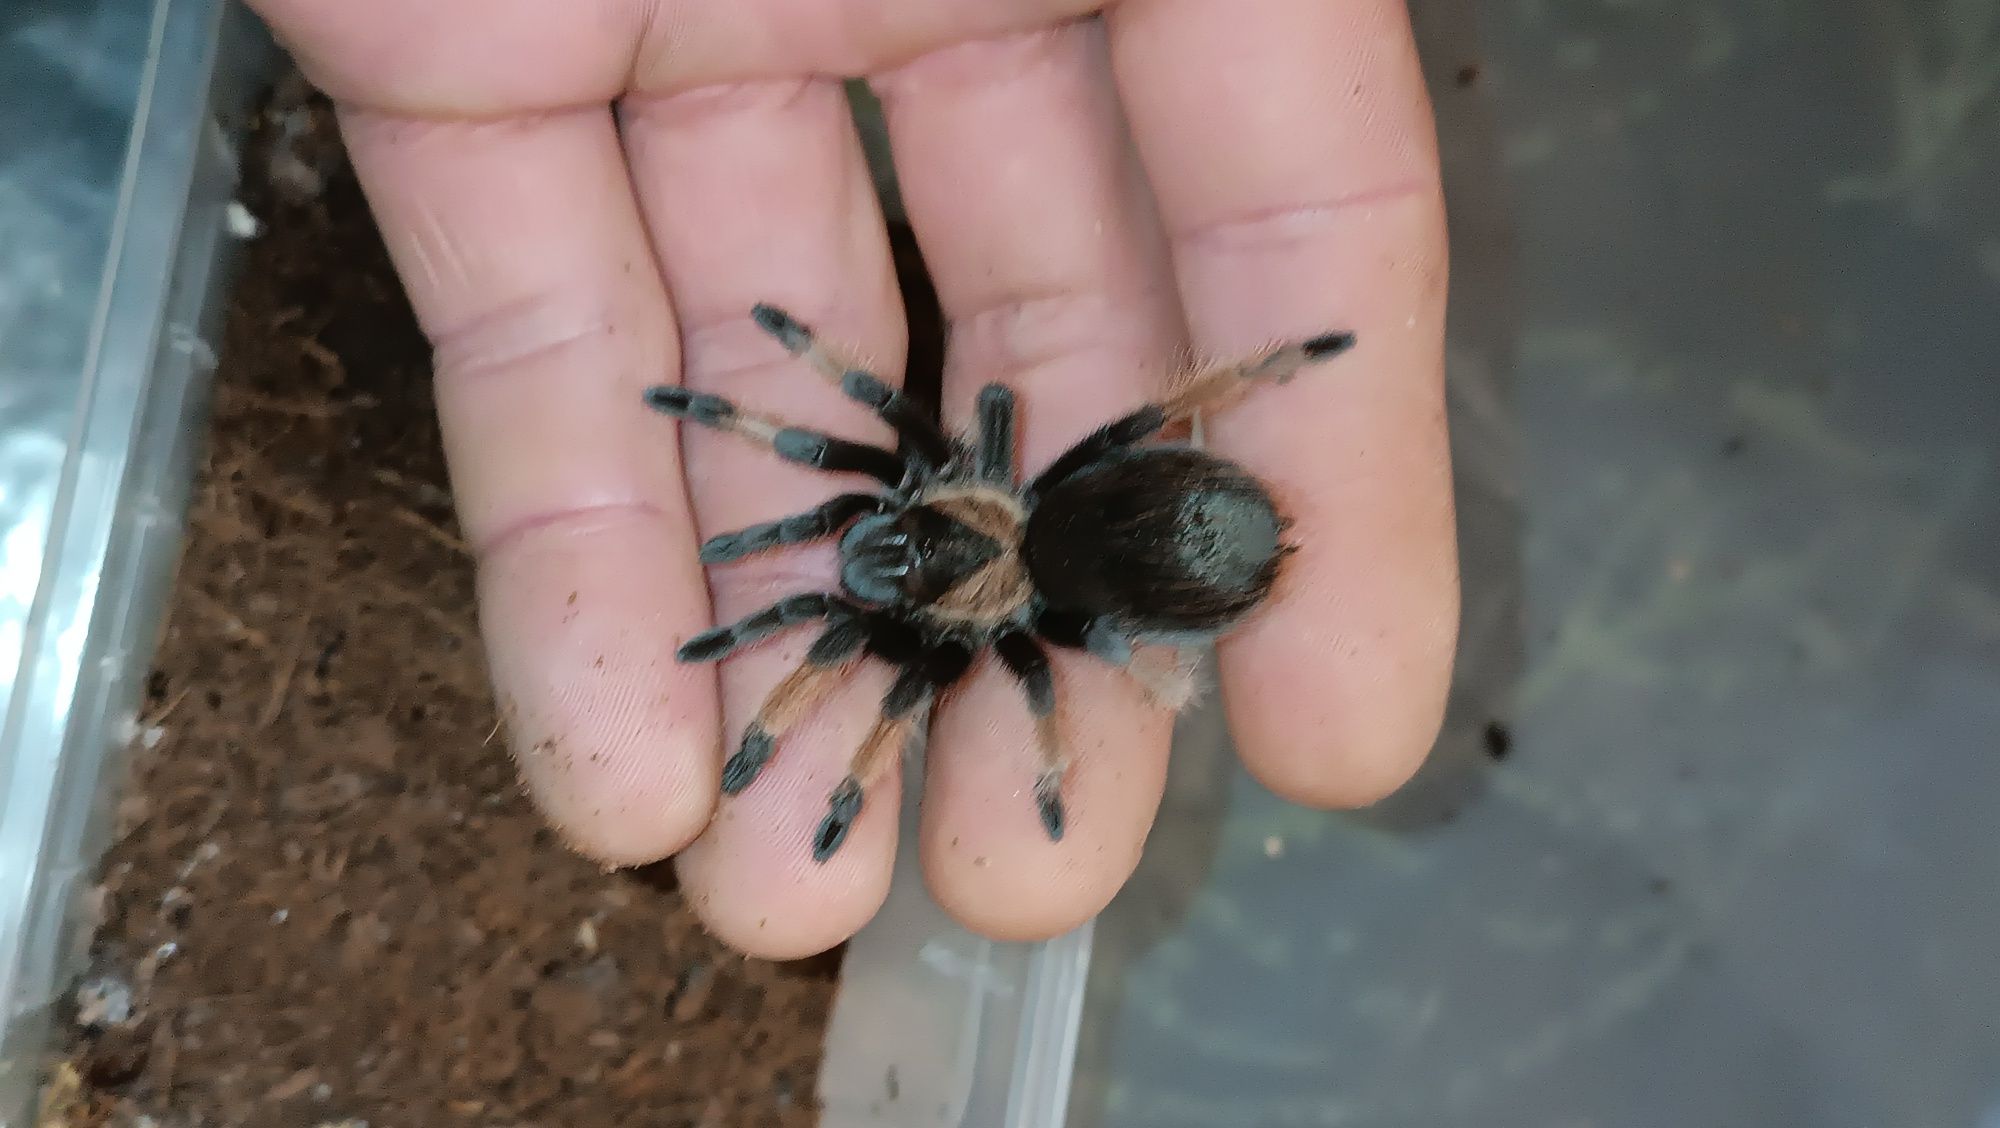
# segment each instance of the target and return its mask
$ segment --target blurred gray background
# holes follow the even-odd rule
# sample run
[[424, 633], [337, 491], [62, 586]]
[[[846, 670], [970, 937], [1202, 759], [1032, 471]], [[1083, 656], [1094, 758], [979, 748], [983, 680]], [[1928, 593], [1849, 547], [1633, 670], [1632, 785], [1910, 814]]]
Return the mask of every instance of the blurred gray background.
[[[1420, 781], [1379, 810], [1320, 816], [1278, 802], [1234, 768], [1220, 716], [1195, 716], [1183, 734], [1171, 800], [1140, 877], [1100, 924], [1071, 1121], [1078, 1128], [1993, 1128], [2000, 1124], [2000, 506], [2000, 4], [1992, 0], [1748, 0], [1692, 4], [1629, 0], [1417, 0], [1413, 7], [1439, 117], [1453, 240], [1450, 371], [1467, 602], [1459, 681], [1443, 743]], [[1486, 730], [1497, 722], [1512, 739], [1495, 761]]]
[[[1071, 1122], [1095, 1128], [2000, 1128], [2000, 500], [2000, 0], [1491, 0], [1416, 0], [1414, 11], [1438, 110], [1455, 246], [1450, 372], [1467, 593], [1459, 682], [1439, 752], [1416, 784], [1374, 811], [1326, 816], [1288, 807], [1240, 775], [1213, 710], [1188, 719], [1163, 816], [1140, 875], [1098, 926]], [[74, 435], [82, 343], [97, 307], [141, 59], [162, 34], [118, 7], [19, 0], [6, 6], [0, 88], [0, 716], [17, 733], [66, 687], [16, 694], [18, 656], [82, 641], [25, 637], [47, 553], [55, 478]], [[49, 789], [51, 763], [0, 758], [0, 815]], [[0, 857], [0, 909], [26, 902], [26, 856]]]

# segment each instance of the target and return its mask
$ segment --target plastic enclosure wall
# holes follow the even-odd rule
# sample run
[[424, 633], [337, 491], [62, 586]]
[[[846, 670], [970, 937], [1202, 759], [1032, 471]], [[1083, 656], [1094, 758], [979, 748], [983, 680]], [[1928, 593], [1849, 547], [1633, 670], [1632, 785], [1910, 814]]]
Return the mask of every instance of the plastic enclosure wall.
[[917, 809], [921, 787], [920, 756], [905, 767], [903, 825], [892, 889], [876, 918], [850, 944], [843, 960], [840, 988], [828, 1030], [820, 1080], [821, 1128], [1062, 1128], [1066, 1118], [1093, 931], [1091, 923], [1043, 944], [996, 943], [969, 934], [952, 922], [927, 895], [918, 857]]
[[75, 389], [74, 410], [47, 527], [46, 546], [0, 735], [0, 1063], [0, 1128], [31, 1124], [38, 1080], [58, 997], [80, 969], [91, 929], [85, 894], [109, 834], [149, 657], [153, 653], [182, 536], [185, 506], [216, 358], [214, 348], [231, 242], [223, 229], [236, 173], [236, 122], [271, 55], [261, 27], [225, 0], [155, 0], [107, 255]]
[[[906, 761], [902, 834], [891, 891], [876, 918], [848, 944], [819, 1080], [823, 1128], [1061, 1128], [1066, 1121], [1094, 931], [1090, 924], [1043, 944], [1010, 944], [987, 941], [963, 930], [936, 906], [925, 890], [917, 850], [922, 758], [920, 751]], [[879, 104], [863, 84], [849, 82], [849, 96], [878, 195], [890, 220], [905, 220]]]
[[[85, 893], [110, 832], [128, 750], [140, 733], [135, 713], [184, 531], [185, 508], [213, 375], [222, 289], [232, 257], [225, 221], [237, 171], [238, 120], [275, 58], [261, 25], [228, 0], [155, 0], [146, 55], [95, 314], [75, 387], [73, 415], [17, 675], [0, 730], [0, 1109], [0, 1128], [28, 1125], [59, 996], [81, 970], [91, 924]], [[914, 787], [895, 887], [879, 918], [850, 946], [821, 1080], [827, 1128], [855, 1125], [1059, 1128], [1064, 1118], [1090, 946], [1089, 926], [1046, 945], [994, 944], [960, 930], [929, 901], [914, 854]], [[875, 108], [863, 92], [856, 104], [889, 210], [898, 210]]]

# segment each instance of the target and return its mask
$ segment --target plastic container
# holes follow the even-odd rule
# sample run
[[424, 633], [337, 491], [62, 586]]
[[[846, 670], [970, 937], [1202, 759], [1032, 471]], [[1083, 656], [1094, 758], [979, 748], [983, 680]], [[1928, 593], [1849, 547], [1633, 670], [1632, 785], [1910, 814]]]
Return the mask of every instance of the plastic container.
[[[231, 243], [228, 230], [239, 119], [276, 58], [260, 25], [239, 7], [216, 0], [159, 0], [151, 6], [42, 7], [0, 14], [0, 107], [40, 101], [45, 116], [0, 116], [0, 708], [0, 1014], [0, 1128], [26, 1126], [59, 999], [80, 969], [91, 926], [87, 894], [123, 781], [123, 752], [146, 736], [135, 713], [179, 545], [194, 451], [203, 429]], [[822, 1086], [829, 1100], [825, 1123], [1051, 1127], [1061, 1123], [1090, 930], [1044, 945], [992, 945], [958, 929], [931, 904], [908, 857], [889, 906], [849, 951]], [[868, 1108], [894, 1069], [901, 1096], [879, 1117]]]
[[124, 749], [141, 736], [134, 716], [180, 539], [194, 444], [203, 418], [229, 240], [225, 229], [234, 171], [233, 137], [255, 71], [268, 58], [256, 28], [219, 0], [159, 0], [151, 5], [14, 5], [0, 20], [0, 187], [0, 711], [0, 1084], [0, 1126], [28, 1124], [56, 997], [78, 969], [91, 924], [86, 892], [109, 831]]
[[[1216, 711], [1193, 714], [1180, 732], [1165, 806], [1136, 879], [1097, 923], [1044, 946], [991, 945], [951, 927], [930, 903], [907, 853], [887, 906], [849, 950], [820, 1084], [827, 1128], [1686, 1128], [2000, 1127], [2000, 827], [1990, 813], [2000, 788], [2000, 495], [1992, 488], [2000, 399], [2000, 8], [1991, 3], [1682, 6], [1430, 3], [1414, 5], [1439, 117], [1454, 234], [1451, 401], [1466, 609], [1457, 683], [1439, 749], [1413, 786], [1369, 812], [1318, 815], [1282, 804], [1241, 774]], [[1, 366], [36, 329], [28, 368], [2, 369], [0, 632], [6, 724], [0, 746], [0, 1121], [17, 1125], [51, 1000], [74, 963], [75, 891], [88, 874], [157, 611], [205, 372], [199, 344], [226, 196], [228, 147], [206, 122], [237, 95], [214, 66], [219, 7], [203, 0], [162, 0], [137, 40], [108, 33], [114, 11], [7, 13], [0, 85], [63, 58], [111, 126], [46, 121], [0, 116], [84, 172], [36, 201], [49, 247], [21, 241], [18, 142], [0, 136]], [[50, 51], [64, 37], [116, 47], [87, 64]], [[17, 279], [38, 270], [49, 298], [24, 303]]]
[[[996, 943], [964, 932], [938, 909], [922, 885], [915, 820], [920, 786], [905, 787], [905, 827], [891, 891], [879, 915], [849, 944], [829, 1028], [819, 1082], [822, 1128], [1061, 1128], [1068, 1104], [1077, 1033], [1091, 951], [1091, 924], [1041, 945]], [[920, 761], [912, 758], [910, 779], [920, 780]]]

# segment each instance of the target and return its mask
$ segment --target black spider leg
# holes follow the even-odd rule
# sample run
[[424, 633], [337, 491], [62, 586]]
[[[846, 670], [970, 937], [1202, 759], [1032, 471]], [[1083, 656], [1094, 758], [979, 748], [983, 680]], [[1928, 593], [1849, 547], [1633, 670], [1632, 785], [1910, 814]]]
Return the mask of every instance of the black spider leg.
[[945, 464], [951, 456], [951, 445], [939, 427], [913, 400], [821, 342], [812, 329], [786, 311], [767, 303], [759, 303], [752, 309], [753, 320], [793, 355], [804, 359], [849, 398], [869, 408], [898, 433], [900, 451], [932, 472]]
[[1031, 500], [1045, 496], [1053, 487], [1114, 451], [1143, 441], [1162, 430], [1168, 422], [1166, 410], [1161, 404], [1148, 404], [1117, 420], [1099, 427], [1062, 453], [1031, 481], [1027, 492]]
[[881, 447], [849, 441], [811, 430], [791, 426], [767, 417], [745, 412], [724, 397], [663, 385], [647, 388], [644, 399], [654, 410], [721, 431], [735, 434], [765, 445], [784, 460], [831, 472], [859, 472], [873, 477], [892, 490], [900, 488], [906, 476], [906, 463], [898, 455]]
[[1113, 665], [1126, 667], [1133, 658], [1132, 641], [1105, 618], [1077, 612], [1046, 609], [1035, 620], [1035, 634], [1050, 642], [1063, 647], [1087, 652]]
[[[862, 810], [866, 791], [908, 743], [938, 692], [965, 674], [973, 656], [969, 648], [951, 640], [933, 644], [918, 643], [919, 651], [904, 654], [901, 670], [883, 699], [879, 718], [850, 761], [848, 773], [830, 794], [828, 812], [814, 832], [812, 843], [814, 862], [824, 863], [841, 847]], [[907, 643], [907, 627], [879, 619], [869, 645], [872, 652], [901, 650]]]
[[809, 510], [774, 521], [757, 524], [711, 537], [701, 545], [700, 558], [704, 564], [720, 564], [783, 545], [806, 543], [836, 534], [851, 520], [862, 515], [885, 512], [894, 505], [893, 498], [885, 494], [845, 493], [834, 497]]
[[777, 741], [793, 728], [838, 685], [868, 639], [869, 629], [864, 619], [845, 604], [827, 598], [829, 625], [812, 644], [802, 662], [768, 692], [755, 717], [746, 727], [737, 750], [724, 764], [721, 781], [723, 793], [733, 796], [748, 787], [772, 757]]
[[814, 593], [790, 596], [743, 617], [735, 622], [706, 630], [687, 639], [677, 651], [678, 660], [688, 663], [717, 661], [737, 650], [753, 644], [781, 631], [811, 621], [847, 614], [847, 605], [836, 596]]
[[1014, 458], [1016, 403], [1013, 392], [1005, 385], [993, 383], [982, 388], [976, 400], [977, 431], [976, 436], [975, 473], [981, 480], [998, 485], [1011, 485], [1015, 478]]
[[1040, 763], [1034, 789], [1036, 801], [1044, 828], [1052, 841], [1060, 841], [1065, 831], [1065, 814], [1061, 794], [1061, 786], [1068, 767], [1055, 716], [1056, 696], [1053, 676], [1046, 654], [1027, 634], [1007, 630], [996, 637], [994, 646], [1002, 662], [1022, 687], [1035, 723]]
[[[753, 308], [753, 320], [794, 355], [803, 357], [853, 399], [868, 407], [896, 430], [900, 441], [893, 457], [875, 447], [835, 439], [749, 415], [722, 398], [662, 386], [647, 390], [647, 402], [658, 410], [767, 443], [783, 458], [831, 470], [860, 470], [898, 490], [930, 475], [948, 459], [951, 447], [937, 427], [915, 403], [868, 372], [847, 365], [817, 341], [809, 328], [786, 312], [765, 303]], [[841, 494], [807, 511], [710, 537], [699, 550], [703, 564], [724, 563], [778, 546], [803, 543], [834, 535], [849, 521], [864, 514], [884, 512], [893, 501], [877, 494]]]
[[1144, 406], [1090, 433], [1058, 457], [1032, 481], [1028, 493], [1031, 500], [1042, 496], [1065, 479], [1119, 449], [1142, 442], [1174, 423], [1183, 422], [1198, 411], [1222, 406], [1256, 379], [1270, 379], [1282, 385], [1304, 366], [1337, 356], [1351, 349], [1356, 341], [1353, 333], [1328, 333], [1276, 347], [1254, 361], [1212, 367], [1200, 372], [1167, 398]]

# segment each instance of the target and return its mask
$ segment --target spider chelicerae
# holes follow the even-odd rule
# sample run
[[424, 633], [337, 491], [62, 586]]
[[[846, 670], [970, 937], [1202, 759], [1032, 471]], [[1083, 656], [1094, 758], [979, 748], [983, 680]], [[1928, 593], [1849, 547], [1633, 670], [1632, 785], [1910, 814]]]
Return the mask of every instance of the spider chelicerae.
[[1090, 653], [1139, 676], [1133, 647], [1153, 642], [1183, 649], [1213, 641], [1265, 599], [1291, 546], [1282, 539], [1288, 525], [1263, 484], [1241, 466], [1181, 442], [1156, 442], [1203, 412], [1222, 409], [1260, 380], [1286, 383], [1300, 368], [1351, 349], [1353, 333], [1328, 333], [1282, 345], [1253, 360], [1198, 369], [1169, 394], [1084, 436], [1031, 479], [1016, 473], [1014, 394], [999, 382], [980, 390], [971, 435], [949, 435], [898, 390], [819, 341], [809, 327], [775, 305], [758, 304], [751, 315], [781, 345], [895, 429], [897, 450], [853, 442], [740, 409], [724, 397], [664, 385], [646, 389], [645, 402], [662, 413], [760, 443], [784, 460], [828, 471], [872, 476], [881, 489], [839, 494], [807, 511], [712, 537], [699, 550], [704, 564], [719, 564], [785, 545], [839, 537], [839, 590], [795, 595], [686, 640], [677, 653], [683, 662], [712, 662], [785, 630], [816, 621], [824, 624], [801, 662], [770, 691], [722, 770], [722, 789], [732, 796], [749, 786], [773, 756], [777, 743], [823, 701], [864, 654], [888, 662], [899, 670], [812, 839], [813, 858], [823, 863], [843, 844], [870, 787], [926, 720], [937, 695], [962, 678], [979, 652], [990, 646], [1021, 687], [1035, 724], [1039, 762], [1033, 790], [1042, 825], [1053, 840], [1065, 832], [1062, 784], [1069, 761], [1055, 721], [1056, 689], [1042, 641]]

